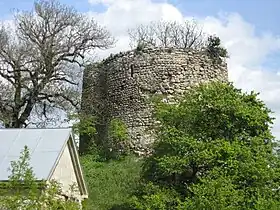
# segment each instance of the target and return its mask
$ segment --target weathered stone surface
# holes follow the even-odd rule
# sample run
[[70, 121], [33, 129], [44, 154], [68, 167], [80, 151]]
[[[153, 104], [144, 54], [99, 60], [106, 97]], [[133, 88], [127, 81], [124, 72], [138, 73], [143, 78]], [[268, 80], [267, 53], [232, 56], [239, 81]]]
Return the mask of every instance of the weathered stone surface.
[[173, 98], [182, 94], [192, 86], [200, 83], [214, 80], [227, 81], [228, 77], [227, 66], [225, 62], [219, 64], [213, 64], [213, 61], [209, 58], [205, 52], [182, 49], [156, 48], [151, 48], [138, 51], [131, 51], [114, 55], [104, 60], [100, 64], [95, 64], [86, 69], [84, 75], [84, 82], [82, 104], [84, 113], [93, 114], [94, 111], [108, 119], [116, 117], [121, 119], [127, 124], [129, 133], [131, 138], [131, 145], [136, 152], [143, 153], [148, 152], [149, 144], [153, 142], [155, 137], [152, 127], [155, 123], [152, 115], [153, 109], [147, 102], [151, 95], [158, 94], [164, 94], [168, 101], [172, 101]]

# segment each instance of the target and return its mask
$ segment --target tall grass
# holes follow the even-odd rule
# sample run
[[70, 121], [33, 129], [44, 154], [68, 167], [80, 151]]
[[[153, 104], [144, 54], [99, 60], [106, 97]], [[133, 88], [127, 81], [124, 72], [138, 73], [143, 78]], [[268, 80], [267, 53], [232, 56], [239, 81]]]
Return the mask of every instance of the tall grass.
[[128, 198], [131, 194], [136, 188], [139, 182], [141, 166], [141, 161], [135, 157], [131, 156], [125, 158], [121, 160], [114, 160], [107, 162], [98, 162], [94, 160], [91, 156], [85, 156], [81, 157], [81, 161], [83, 168], [86, 181], [88, 186], [89, 194], [89, 198], [86, 202], [86, 209], [91, 210], [107, 210], [120, 209], [116, 206], [120, 206], [126, 202]]

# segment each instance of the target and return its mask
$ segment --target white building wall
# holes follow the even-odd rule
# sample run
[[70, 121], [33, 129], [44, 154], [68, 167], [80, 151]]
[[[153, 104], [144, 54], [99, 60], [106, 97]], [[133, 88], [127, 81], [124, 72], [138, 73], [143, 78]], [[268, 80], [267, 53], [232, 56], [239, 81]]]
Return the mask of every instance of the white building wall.
[[78, 191], [74, 192], [71, 192], [70, 189], [71, 185], [75, 184], [77, 188], [78, 186], [77, 178], [76, 176], [71, 158], [69, 150], [68, 145], [67, 145], [64, 150], [60, 159], [57, 165], [51, 178], [59, 182], [60, 183], [62, 188], [63, 194], [70, 196], [73, 195], [79, 200], [81, 200], [80, 191], [79, 193], [78, 187], [76, 190]]

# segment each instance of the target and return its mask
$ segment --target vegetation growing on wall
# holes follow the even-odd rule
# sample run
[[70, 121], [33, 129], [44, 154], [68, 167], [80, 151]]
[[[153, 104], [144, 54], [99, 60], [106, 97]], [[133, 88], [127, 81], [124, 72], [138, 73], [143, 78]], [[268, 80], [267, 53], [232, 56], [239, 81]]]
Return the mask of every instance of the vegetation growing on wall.
[[215, 65], [217, 62], [219, 65], [222, 61], [221, 57], [222, 58], [227, 58], [228, 56], [227, 50], [221, 46], [221, 41], [219, 37], [215, 36], [206, 36], [206, 35], [195, 21], [186, 21], [182, 24], [176, 22], [164, 21], [160, 21], [156, 22], [151, 22], [146, 25], [140, 25], [136, 27], [129, 30], [130, 41], [131, 41], [130, 45], [135, 48], [136, 53], [140, 54], [142, 50], [146, 47], [160, 47], [169, 48], [169, 52], [171, 52], [173, 47], [174, 48], [186, 49], [205, 50], [205, 49]]
[[219, 37], [215, 36], [209, 36], [208, 39], [208, 43], [206, 48], [207, 50], [208, 55], [209, 55], [213, 62], [214, 63], [216, 63], [220, 64], [222, 62], [222, 58], [228, 58], [228, 53], [226, 49], [225, 48], [221, 46], [221, 41]]
[[[130, 153], [129, 142], [129, 137], [126, 124], [121, 120], [117, 118], [111, 119], [108, 124], [108, 130], [106, 130], [107, 134], [103, 135], [98, 135], [98, 131], [96, 126], [98, 125], [98, 118], [94, 116], [90, 116], [81, 114], [77, 115], [72, 115], [71, 118], [75, 120], [73, 126], [73, 130], [76, 135], [80, 135], [83, 138], [87, 138], [86, 145], [80, 144], [85, 147], [80, 150], [80, 154], [83, 155], [90, 154], [105, 160], [110, 159], [117, 159], [127, 155]], [[104, 136], [105, 138], [100, 139]]]
[[128, 143], [129, 138], [126, 124], [121, 120], [117, 118], [115, 118], [110, 121], [108, 132], [108, 144], [107, 148], [109, 148], [108, 154], [109, 152], [109, 158], [120, 158], [121, 156], [129, 154], [129, 141]]

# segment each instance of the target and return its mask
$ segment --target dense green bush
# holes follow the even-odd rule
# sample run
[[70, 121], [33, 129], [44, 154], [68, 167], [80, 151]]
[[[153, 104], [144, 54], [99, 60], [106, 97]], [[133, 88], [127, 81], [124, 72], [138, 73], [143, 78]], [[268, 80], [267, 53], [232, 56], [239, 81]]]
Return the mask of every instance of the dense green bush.
[[171, 209], [192, 210], [199, 209], [212, 210], [221, 209], [225, 210], [254, 209], [258, 210], [265, 209], [280, 209], [280, 194], [279, 190], [280, 180], [280, 163], [278, 155], [274, 150], [275, 146], [274, 139], [269, 130], [273, 119], [269, 116], [270, 111], [255, 93], [243, 93], [231, 84], [212, 82], [194, 88], [185, 95], [178, 105], [172, 104], [158, 103], [156, 116], [161, 123], [158, 132], [158, 141], [155, 142], [153, 155], [145, 159], [142, 176], [144, 186], [138, 189], [128, 204], [130, 209], [156, 210]]

